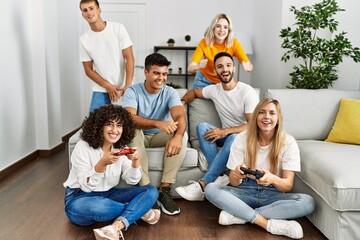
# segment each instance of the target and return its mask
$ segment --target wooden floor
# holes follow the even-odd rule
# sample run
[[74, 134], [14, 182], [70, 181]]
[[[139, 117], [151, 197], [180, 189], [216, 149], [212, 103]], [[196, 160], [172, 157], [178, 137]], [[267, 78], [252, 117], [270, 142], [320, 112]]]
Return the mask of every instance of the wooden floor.
[[[64, 190], [62, 184], [66, 179], [68, 172], [68, 165], [67, 148], [48, 158], [40, 158], [26, 165], [10, 176], [0, 181], [0, 240], [20, 240], [25, 239], [38, 240], [74, 239], [78, 240], [87, 239], [94, 239], [92, 229], [105, 225], [100, 223], [90, 227], [82, 227], [72, 224], [66, 217], [63, 204]], [[248, 223], [244, 225], [222, 226], [217, 223], [220, 210], [208, 202], [189, 202], [182, 199], [177, 200], [182, 212], [176, 216], [169, 216], [162, 214], [159, 223], [153, 226], [148, 225], [140, 220], [124, 233], [126, 240], [157, 239], [169, 239], [173, 240], [180, 239], [193, 240], [208, 239], [240, 239], [288, 239], [285, 237], [275, 236], [256, 226]], [[304, 229], [304, 239], [327, 239], [305, 218], [297, 219]]]

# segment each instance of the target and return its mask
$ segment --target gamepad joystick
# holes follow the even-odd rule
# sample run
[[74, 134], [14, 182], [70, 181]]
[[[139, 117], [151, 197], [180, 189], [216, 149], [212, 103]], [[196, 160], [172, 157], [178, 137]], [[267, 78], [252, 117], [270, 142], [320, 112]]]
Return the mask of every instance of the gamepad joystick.
[[124, 155], [133, 154], [135, 151], [136, 150], [131, 148], [127, 148], [125, 149], [121, 149], [120, 152], [114, 154], [117, 156]]
[[257, 170], [252, 170], [248, 168], [242, 167], [239, 168], [246, 174], [249, 174], [254, 175], [256, 179], [260, 179], [264, 174], [265, 173], [261, 171], [256, 169]]

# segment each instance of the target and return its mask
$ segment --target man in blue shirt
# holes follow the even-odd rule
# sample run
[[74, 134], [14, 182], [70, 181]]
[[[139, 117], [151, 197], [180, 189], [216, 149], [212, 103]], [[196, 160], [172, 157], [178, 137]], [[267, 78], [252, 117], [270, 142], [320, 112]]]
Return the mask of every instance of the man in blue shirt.
[[186, 129], [185, 110], [181, 102], [179, 95], [175, 89], [166, 85], [169, 62], [164, 56], [158, 53], [153, 53], [146, 57], [144, 74], [146, 78], [144, 83], [135, 84], [127, 89], [124, 96], [122, 106], [131, 113], [135, 122], [137, 128], [136, 135], [133, 141], [129, 146], [137, 147], [141, 158], [141, 163], [143, 170], [143, 175], [139, 185], [146, 185], [150, 184], [150, 180], [148, 170], [148, 159], [145, 148], [160, 147], [165, 147], [164, 168], [161, 183], [159, 187], [159, 203], [163, 212], [169, 215], [179, 214], [180, 210], [176, 203], [172, 198], [170, 191], [171, 184], [175, 183], [177, 174], [183, 162], [186, 153], [188, 137], [186, 133]]

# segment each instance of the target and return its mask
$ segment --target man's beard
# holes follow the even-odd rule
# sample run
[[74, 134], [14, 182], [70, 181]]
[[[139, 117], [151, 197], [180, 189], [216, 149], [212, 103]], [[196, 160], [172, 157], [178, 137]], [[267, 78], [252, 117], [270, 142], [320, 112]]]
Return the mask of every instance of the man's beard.
[[230, 82], [233, 78], [234, 72], [229, 71], [229, 76], [227, 76], [228, 78], [228, 80], [225, 80], [223, 76], [221, 74], [217, 73], [217, 75], [222, 83], [226, 83], [225, 84]]

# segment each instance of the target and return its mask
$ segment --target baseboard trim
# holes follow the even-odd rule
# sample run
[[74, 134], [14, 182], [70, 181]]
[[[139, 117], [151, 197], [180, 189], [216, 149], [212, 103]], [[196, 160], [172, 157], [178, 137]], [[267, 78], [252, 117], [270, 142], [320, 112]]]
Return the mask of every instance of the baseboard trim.
[[76, 133], [81, 127], [79, 127], [74, 130], [70, 132], [64, 136], [62, 137], [62, 141], [65, 142], [67, 142], [70, 138], [70, 137]]
[[28, 163], [38, 158], [39, 157], [45, 157], [43, 158], [49, 157], [54, 154], [64, 149], [69, 138], [81, 128], [79, 127], [62, 137], [62, 143], [61, 143], [54, 147], [50, 149], [43, 149], [37, 150], [29, 154], [18, 161], [14, 163], [8, 167], [0, 171], [0, 181], [6, 177], [10, 175]]
[[6, 168], [1, 171], [0, 172], [0, 181], [4, 178], [10, 175], [23, 166], [39, 157], [39, 152], [40, 151], [36, 150], [13, 164]]
[[64, 142], [60, 143], [60, 144], [56, 146], [51, 149], [45, 150], [38, 150], [39, 154], [39, 157], [49, 157], [54, 154], [64, 149], [65, 147], [65, 143], [67, 142]]

